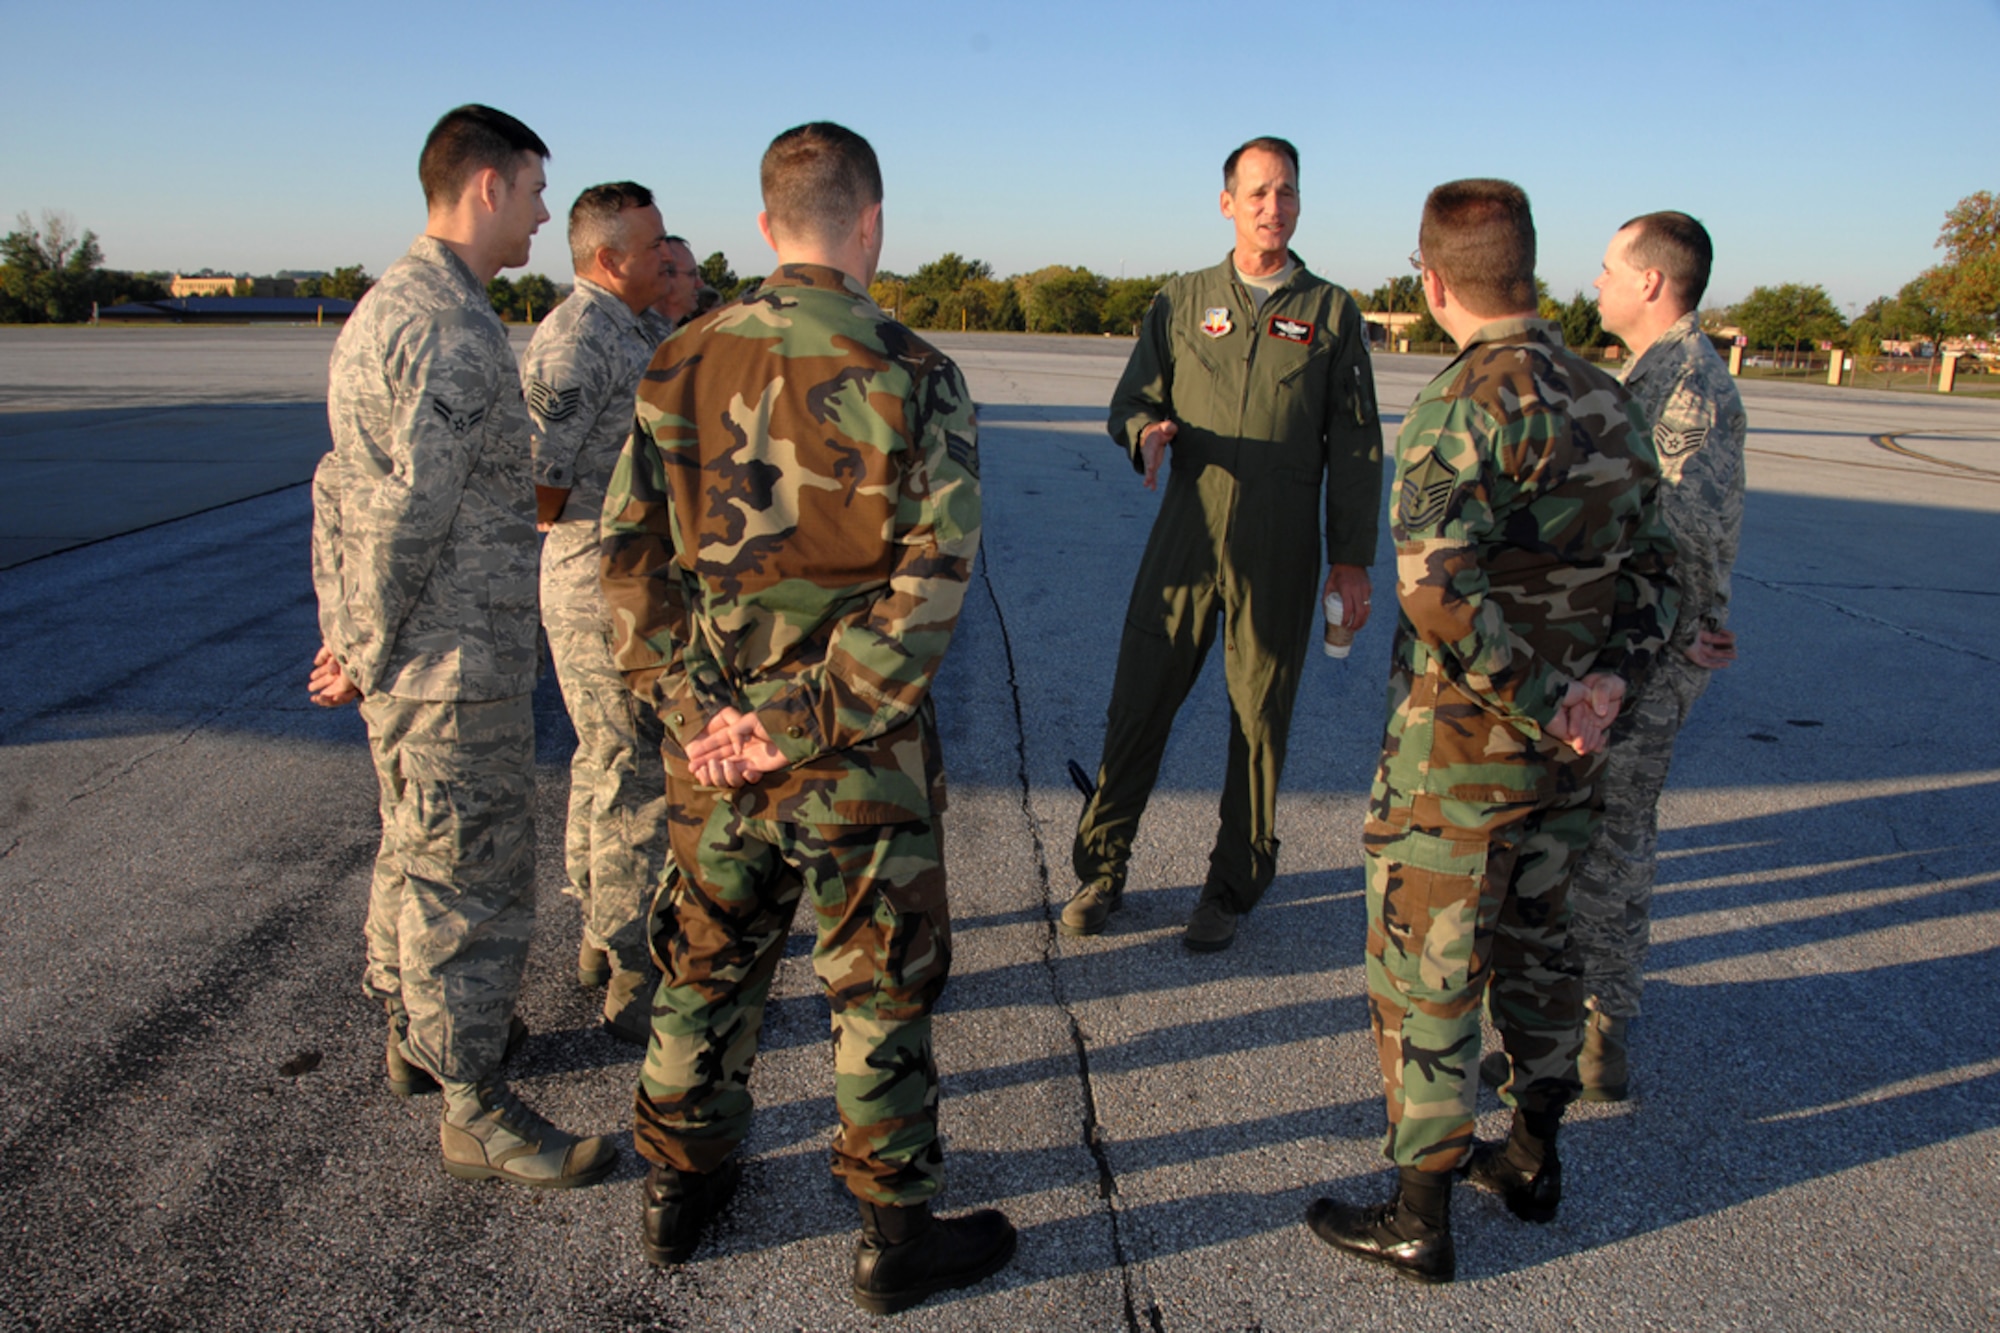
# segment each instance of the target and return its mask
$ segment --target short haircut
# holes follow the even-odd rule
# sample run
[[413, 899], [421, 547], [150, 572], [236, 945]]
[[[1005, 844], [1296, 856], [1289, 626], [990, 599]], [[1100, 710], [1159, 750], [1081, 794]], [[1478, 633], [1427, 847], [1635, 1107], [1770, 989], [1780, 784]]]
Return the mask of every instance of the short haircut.
[[1498, 316], [1537, 309], [1535, 278], [1536, 236], [1528, 197], [1515, 183], [1495, 179], [1467, 179], [1442, 184], [1430, 192], [1423, 209], [1419, 240], [1423, 263], [1440, 274], [1455, 295], [1473, 314]]
[[795, 127], [775, 137], [761, 161], [760, 182], [765, 209], [775, 230], [794, 236], [833, 244], [846, 236], [867, 208], [883, 199], [882, 179], [875, 151], [861, 135], [832, 122], [814, 122]]
[[648, 188], [630, 181], [619, 181], [592, 186], [582, 192], [571, 208], [568, 221], [568, 238], [573, 266], [579, 273], [593, 264], [598, 248], [621, 248], [620, 221], [624, 211], [651, 206], [655, 198]]
[[1697, 308], [1709, 282], [1713, 257], [1712, 240], [1703, 225], [1691, 216], [1677, 211], [1662, 211], [1636, 217], [1619, 230], [1636, 229], [1627, 251], [1628, 262], [1637, 269], [1657, 269], [1663, 274], [1683, 312]]
[[1246, 151], [1260, 150], [1284, 157], [1290, 161], [1295, 182], [1300, 172], [1299, 154], [1295, 146], [1287, 140], [1274, 136], [1260, 136], [1247, 141], [1229, 154], [1223, 166], [1224, 189], [1232, 193], [1235, 189], [1238, 164]]
[[419, 174], [428, 207], [455, 204], [470, 177], [489, 166], [511, 183], [521, 165], [519, 155], [530, 152], [545, 160], [552, 155], [542, 140], [522, 122], [499, 110], [479, 104], [467, 104], [446, 113], [429, 132], [420, 157]]

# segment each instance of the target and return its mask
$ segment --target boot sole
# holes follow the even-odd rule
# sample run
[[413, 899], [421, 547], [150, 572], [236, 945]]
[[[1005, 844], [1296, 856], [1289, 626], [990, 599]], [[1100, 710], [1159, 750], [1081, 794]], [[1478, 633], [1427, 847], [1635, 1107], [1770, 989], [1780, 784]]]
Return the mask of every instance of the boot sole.
[[1455, 1264], [1452, 1270], [1440, 1273], [1426, 1272], [1412, 1267], [1392, 1255], [1378, 1249], [1355, 1246], [1324, 1231], [1309, 1217], [1307, 1221], [1308, 1229], [1316, 1238], [1337, 1252], [1374, 1263], [1393, 1270], [1405, 1279], [1425, 1285], [1443, 1285], [1451, 1283], [1455, 1277]]
[[458, 1179], [468, 1181], [496, 1180], [506, 1183], [547, 1190], [559, 1190], [583, 1187], [597, 1183], [610, 1174], [617, 1162], [617, 1154], [614, 1150], [601, 1164], [575, 1175], [545, 1179], [522, 1177], [492, 1166], [446, 1161], [442, 1165], [446, 1173]]
[[899, 1291], [884, 1293], [869, 1292], [857, 1286], [853, 1288], [854, 1297], [862, 1308], [875, 1315], [890, 1315], [906, 1310], [941, 1292], [972, 1286], [999, 1272], [1011, 1261], [1016, 1253], [1018, 1234], [1010, 1234], [1002, 1248], [991, 1258], [975, 1269]]
[[1183, 945], [1191, 951], [1199, 953], [1217, 953], [1229, 949], [1234, 943], [1235, 935], [1221, 940], [1197, 940], [1183, 935]]

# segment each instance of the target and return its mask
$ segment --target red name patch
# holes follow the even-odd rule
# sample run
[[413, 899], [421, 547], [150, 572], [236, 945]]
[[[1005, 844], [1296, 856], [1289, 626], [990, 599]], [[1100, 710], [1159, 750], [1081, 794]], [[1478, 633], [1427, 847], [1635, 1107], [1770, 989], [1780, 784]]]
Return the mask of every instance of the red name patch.
[[1312, 340], [1314, 325], [1310, 322], [1302, 321], [1280, 316], [1272, 316], [1267, 327], [1268, 335], [1282, 340], [1305, 344]]

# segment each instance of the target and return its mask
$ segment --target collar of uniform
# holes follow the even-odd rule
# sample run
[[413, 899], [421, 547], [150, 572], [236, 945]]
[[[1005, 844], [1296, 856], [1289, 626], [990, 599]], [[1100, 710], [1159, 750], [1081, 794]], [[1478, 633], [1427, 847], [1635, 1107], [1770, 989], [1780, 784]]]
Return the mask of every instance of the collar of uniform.
[[802, 287], [832, 290], [843, 289], [863, 299], [871, 299], [866, 286], [853, 276], [831, 267], [822, 265], [795, 263], [780, 265], [761, 284], [759, 292], [779, 287]]
[[475, 293], [483, 300], [486, 296], [484, 285], [480, 283], [468, 265], [443, 241], [428, 235], [421, 235], [412, 245], [408, 253], [412, 258], [444, 268], [469, 291]]
[[1531, 316], [1515, 316], [1490, 321], [1477, 328], [1454, 360], [1461, 359], [1475, 348], [1482, 345], [1511, 342], [1538, 341], [1561, 347], [1565, 345], [1560, 328], [1552, 322]]
[[1624, 377], [1624, 383], [1632, 384], [1661, 364], [1672, 358], [1678, 358], [1681, 349], [1698, 337], [1706, 337], [1699, 330], [1698, 312], [1690, 311], [1661, 333], [1629, 368]]
[[[1271, 292], [1269, 296], [1274, 297], [1299, 285], [1301, 280], [1311, 276], [1304, 260], [1296, 252], [1288, 249], [1288, 257], [1294, 265], [1294, 271], [1285, 283]], [[1233, 247], [1224, 257], [1217, 270], [1228, 284], [1240, 288], [1241, 284], [1234, 261]]]
[[645, 331], [641, 312], [634, 312], [625, 301], [601, 286], [579, 276], [575, 281], [574, 297], [581, 298], [602, 309], [606, 314], [631, 331]]

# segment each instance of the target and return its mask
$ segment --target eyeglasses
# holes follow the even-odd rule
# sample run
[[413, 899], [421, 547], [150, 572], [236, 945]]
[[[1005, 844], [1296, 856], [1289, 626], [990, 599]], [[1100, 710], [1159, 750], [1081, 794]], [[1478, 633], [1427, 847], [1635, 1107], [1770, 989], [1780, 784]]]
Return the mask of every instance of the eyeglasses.
[[1412, 268], [1421, 273], [1426, 268], [1420, 248], [1411, 252], [1408, 258]]

